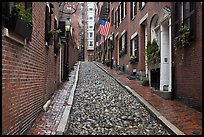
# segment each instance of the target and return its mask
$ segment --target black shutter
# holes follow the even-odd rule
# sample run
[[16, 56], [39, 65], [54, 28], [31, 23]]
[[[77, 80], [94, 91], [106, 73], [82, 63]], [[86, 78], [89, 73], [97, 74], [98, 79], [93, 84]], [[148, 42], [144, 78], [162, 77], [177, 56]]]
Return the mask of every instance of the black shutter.
[[134, 2], [134, 17], [137, 13], [137, 2]]
[[60, 35], [60, 37], [65, 37], [65, 22], [64, 21], [60, 21], [59, 24], [59, 29], [61, 30]]
[[25, 2], [25, 9], [27, 9], [31, 8], [32, 10], [32, 2]]
[[127, 53], [127, 30], [125, 33], [125, 53]]
[[111, 13], [111, 20], [112, 24], [111, 22], [112, 26], [116, 23], [114, 23], [114, 8]]
[[[58, 34], [55, 34], [54, 37], [54, 53], [56, 53], [57, 55], [58, 51], [57, 45], [58, 43]], [[54, 19], [54, 29], [57, 29], [57, 21], [58, 20]]]
[[133, 40], [134, 39], [130, 40], [130, 56], [132, 56], [133, 44], [132, 45]]
[[133, 2], [130, 2], [130, 19], [134, 18], [133, 17]]
[[121, 22], [123, 20], [124, 16], [124, 2], [121, 2], [120, 6], [121, 8]]
[[[190, 31], [190, 38], [192, 41], [195, 37], [196, 20], [195, 9], [196, 11], [195, 4], [197, 3], [193, 2], [184, 2], [183, 4], [184, 6], [184, 11], [183, 9], [184, 13], [183, 11], [184, 15], [184, 25], [188, 25], [186, 24], [190, 25], [188, 26]], [[186, 12], [185, 10], [186, 8], [187, 10]], [[186, 6], [189, 5], [189, 7]]]
[[121, 16], [120, 11], [120, 4], [118, 7], [118, 25], [119, 27], [120, 19], [120, 14]]
[[122, 35], [119, 40], [119, 51], [123, 50], [122, 49]]
[[118, 16], [117, 15], [118, 11], [116, 9], [115, 14], [115, 28], [117, 28], [117, 23], [118, 25], [117, 21], [118, 22], [117, 20]]
[[9, 20], [10, 10], [9, 12], [10, 7], [9, 2], [2, 2], [2, 26], [6, 26], [4, 27], [8, 28]]
[[127, 14], [127, 4], [128, 3], [124, 2], [125, 6], [125, 17]]
[[45, 39], [48, 43], [49, 40], [49, 36], [48, 34], [49, 28], [49, 8], [46, 4], [45, 15]]
[[175, 5], [174, 4], [175, 8], [174, 14], [175, 13], [174, 17], [175, 19], [174, 18], [175, 22], [174, 20], [175, 24], [175, 28], [174, 26], [175, 30], [175, 36], [176, 38], [179, 34], [180, 24], [180, 6], [179, 2], [176, 2], [174, 3]]
[[135, 39], [136, 49], [137, 49], [136, 52], [136, 56], [138, 60], [137, 61], [138, 63], [139, 59], [139, 47], [138, 38], [138, 34]]
[[139, 2], [139, 10], [141, 10], [142, 6], [142, 2]]

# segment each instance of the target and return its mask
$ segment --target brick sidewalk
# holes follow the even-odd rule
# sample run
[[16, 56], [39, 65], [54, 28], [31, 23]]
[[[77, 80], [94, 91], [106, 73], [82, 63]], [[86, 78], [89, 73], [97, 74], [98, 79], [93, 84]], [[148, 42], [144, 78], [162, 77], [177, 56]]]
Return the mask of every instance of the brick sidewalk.
[[69, 81], [66, 81], [59, 90], [54, 93], [51, 98], [51, 102], [49, 108], [47, 112], [43, 112], [43, 110], [34, 122], [31, 128], [28, 130], [27, 135], [56, 135], [56, 132], [61, 119], [64, 111], [67, 104], [67, 101], [69, 97], [69, 95], [75, 80], [76, 68], [75, 66], [75, 68], [70, 74], [71, 78], [70, 76]]
[[129, 86], [130, 88], [134, 90], [141, 96], [158, 111], [162, 115], [186, 135], [202, 135], [202, 113], [179, 102], [175, 100], [166, 100], [153, 93], [153, 90], [148, 86], [143, 86], [139, 84], [134, 80], [130, 80], [126, 77], [129, 75], [125, 74], [121, 75], [117, 74], [117, 71], [113, 69], [110, 69], [110, 67], [105, 66], [102, 64], [95, 62], [95, 63], [99, 65], [106, 70], [107, 70], [107, 72], [113, 76], [125, 85]]

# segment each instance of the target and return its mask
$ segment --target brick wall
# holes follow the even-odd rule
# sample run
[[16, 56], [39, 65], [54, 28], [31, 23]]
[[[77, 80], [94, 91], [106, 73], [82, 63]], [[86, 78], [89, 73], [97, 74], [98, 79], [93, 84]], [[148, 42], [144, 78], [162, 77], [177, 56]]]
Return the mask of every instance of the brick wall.
[[[2, 36], [2, 134], [23, 134], [29, 127], [41, 110], [44, 104], [51, 96], [53, 92], [57, 89], [59, 82], [59, 56], [55, 57], [54, 54], [54, 48], [52, 44], [48, 49], [45, 45], [44, 34], [45, 7], [46, 3], [44, 2], [32, 2], [33, 26], [32, 39], [29, 43], [24, 46], [17, 43], [6, 37]], [[56, 2], [52, 4], [55, 6], [54, 10], [54, 14], [58, 17], [58, 3]], [[52, 28], [54, 24], [54, 20], [52, 20]], [[52, 19], [55, 17], [52, 15]]]
[[174, 59], [173, 57], [174, 62], [173, 66], [173, 91], [176, 99], [180, 100], [186, 104], [195, 108], [200, 111], [202, 111], [202, 60], [202, 6], [200, 2], [196, 2], [196, 37], [195, 41], [192, 42], [192, 44], [184, 49], [184, 61], [181, 65], [180, 55], [181, 55], [179, 51], [175, 54], [173, 54]]

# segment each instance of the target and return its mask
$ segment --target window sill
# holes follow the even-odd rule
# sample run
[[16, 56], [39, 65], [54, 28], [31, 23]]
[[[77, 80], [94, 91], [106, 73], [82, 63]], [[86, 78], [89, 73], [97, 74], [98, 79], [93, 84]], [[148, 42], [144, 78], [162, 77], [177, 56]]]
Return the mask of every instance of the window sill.
[[13, 32], [8, 30], [7, 28], [3, 28], [2, 35], [3, 33], [3, 36], [8, 38], [11, 39], [11, 40], [16, 42], [24, 46], [26, 45], [26, 39], [18, 35]]

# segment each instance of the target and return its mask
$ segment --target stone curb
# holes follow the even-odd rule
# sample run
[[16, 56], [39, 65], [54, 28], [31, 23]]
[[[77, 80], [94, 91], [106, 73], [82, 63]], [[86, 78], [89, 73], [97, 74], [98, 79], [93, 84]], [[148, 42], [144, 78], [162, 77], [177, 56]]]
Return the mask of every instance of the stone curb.
[[178, 135], [186, 135], [181, 131], [169, 121], [163, 116], [153, 107], [143, 98], [132, 89], [130, 87], [123, 84], [117, 79], [109, 73], [102, 67], [96, 63], [95, 62], [93, 63], [105, 72], [115, 80], [124, 88], [139, 100], [144, 106], [144, 107], [148, 109], [150, 113], [154, 115], [167, 129], [169, 131], [173, 134]]
[[70, 93], [67, 103], [67, 106], [66, 106], [61, 119], [56, 132], [56, 135], [64, 135], [66, 131], [66, 128], [68, 124], [68, 118], [69, 120], [72, 104], [73, 104], [74, 94], [78, 80], [78, 75], [79, 71], [80, 61], [77, 67], [75, 78], [75, 80], [71, 90]]

